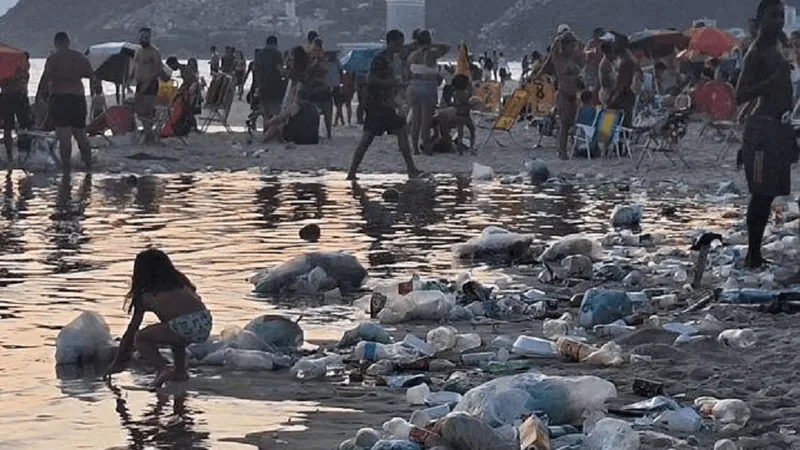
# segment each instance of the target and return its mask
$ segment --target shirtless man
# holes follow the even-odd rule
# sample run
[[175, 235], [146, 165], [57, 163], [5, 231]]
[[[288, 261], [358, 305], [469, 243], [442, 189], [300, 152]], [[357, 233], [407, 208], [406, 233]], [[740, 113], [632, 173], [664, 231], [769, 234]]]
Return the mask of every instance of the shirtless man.
[[48, 115], [56, 129], [56, 133], [59, 143], [62, 172], [67, 177], [71, 172], [72, 137], [74, 137], [79, 147], [82, 159], [87, 170], [91, 170], [91, 151], [86, 131], [87, 106], [82, 78], [94, 80], [94, 72], [87, 58], [80, 52], [70, 49], [70, 40], [66, 32], [57, 32], [54, 37], [55, 52], [47, 58], [37, 92], [37, 101], [49, 101]]
[[616, 57], [613, 42], [605, 40], [601, 42], [600, 47], [603, 57], [598, 66], [598, 83], [599, 87], [598, 98], [600, 103], [603, 107], [607, 107], [609, 101], [616, 83], [616, 76], [614, 64]]
[[393, 73], [391, 62], [397, 54], [403, 51], [404, 35], [398, 30], [390, 30], [386, 36], [386, 49], [374, 58], [371, 64], [365, 94], [365, 119], [362, 137], [355, 151], [347, 179], [355, 181], [358, 169], [366, 153], [376, 136], [380, 136], [386, 133], [394, 134], [397, 138], [399, 148], [407, 166], [407, 171], [410, 178], [418, 177], [420, 173], [414, 163], [405, 126], [405, 118], [397, 114], [396, 92], [402, 85], [402, 80]]
[[157, 48], [151, 45], [151, 28], [144, 27], [139, 30], [139, 42], [141, 46], [136, 52], [134, 58], [134, 70], [133, 79], [136, 83], [135, 106], [136, 113], [142, 123], [145, 140], [145, 144], [155, 144], [155, 134], [153, 128], [153, 117], [155, 106], [155, 100], [158, 93], [160, 79], [164, 77], [161, 54]]
[[791, 165], [798, 160], [797, 145], [790, 119], [792, 107], [792, 88], [789, 62], [783, 56], [777, 44], [784, 25], [784, 4], [779, 0], [761, 0], [757, 8], [756, 21], [758, 33], [744, 60], [742, 72], [736, 90], [736, 102], [740, 105], [755, 101], [756, 105], [752, 114], [746, 121], [742, 147], [737, 158], [737, 166], [743, 166], [751, 195], [747, 213], [748, 247], [745, 265], [754, 269], [763, 266], [765, 262], [761, 254], [761, 246], [764, 233], [771, 211], [771, 206], [775, 197], [789, 195], [791, 191]]
[[614, 88], [608, 101], [609, 108], [623, 111], [624, 115], [623, 126], [630, 128], [633, 121], [633, 114], [636, 98], [632, 88], [636, 74], [640, 69], [633, 56], [630, 50], [627, 39], [623, 37], [615, 37], [615, 52], [617, 56], [616, 77], [616, 82]]
[[567, 147], [569, 133], [574, 124], [577, 112], [579, 80], [584, 58], [583, 51], [583, 46], [567, 25], [560, 25], [558, 29], [557, 35], [540, 70], [531, 78], [535, 80], [545, 71], [552, 67], [555, 71], [558, 82], [558, 90], [556, 94], [556, 106], [559, 118], [558, 151], [559, 159], [568, 160]]
[[28, 129], [30, 126], [30, 107], [28, 103], [28, 90], [27, 86], [29, 78], [30, 66], [28, 53], [25, 52], [25, 66], [20, 67], [13, 77], [3, 80], [0, 84], [0, 121], [3, 127], [3, 141], [6, 149], [8, 161], [8, 167], [12, 167], [13, 163], [13, 138], [12, 133], [15, 128], [15, 124], [19, 126], [19, 129]]

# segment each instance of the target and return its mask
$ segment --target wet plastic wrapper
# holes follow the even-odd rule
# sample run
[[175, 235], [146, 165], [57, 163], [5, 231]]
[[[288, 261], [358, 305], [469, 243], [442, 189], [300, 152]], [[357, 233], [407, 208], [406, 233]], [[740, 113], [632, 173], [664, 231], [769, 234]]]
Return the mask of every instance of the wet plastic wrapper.
[[454, 410], [472, 415], [486, 422], [493, 427], [514, 423], [525, 415], [538, 411], [546, 413], [552, 425], [567, 424], [580, 424], [584, 411], [602, 410], [606, 400], [617, 396], [616, 387], [609, 381], [593, 376], [567, 377], [549, 376], [536, 372], [528, 372], [520, 375], [498, 378], [469, 390]]
[[581, 327], [589, 329], [596, 325], [602, 325], [611, 323], [633, 313], [633, 305], [629, 296], [623, 291], [609, 290], [605, 290], [593, 288], [585, 293], [577, 320]]
[[469, 259], [512, 260], [524, 256], [533, 241], [533, 237], [528, 235], [513, 233], [501, 228], [495, 227], [487, 227], [482, 231], [480, 236], [474, 237], [465, 242], [454, 247], [454, 252], [459, 259]]
[[285, 317], [274, 315], [264, 315], [251, 320], [243, 329], [253, 333], [263, 343], [273, 346], [283, 353], [292, 353], [304, 344], [304, 333], [298, 324], [300, 319], [293, 321]]
[[487, 424], [477, 418], [461, 413], [451, 413], [436, 423], [431, 430], [433, 435], [426, 439], [426, 448], [441, 446], [445, 448], [479, 450], [519, 450], [517, 443], [507, 441]]
[[83, 311], [79, 316], [60, 330], [56, 339], [56, 363], [60, 365], [69, 364], [78, 364], [96, 361], [110, 361], [114, 356], [114, 348], [109, 328], [102, 316], [95, 312], [89, 311]]
[[627, 421], [610, 418], [604, 418], [597, 423], [592, 431], [587, 437], [584, 443], [585, 450], [638, 450], [640, 447], [640, 439], [638, 434]]
[[[255, 293], [275, 296], [285, 290], [297, 290], [298, 283], [306, 287], [316, 286], [316, 291], [320, 292], [337, 287], [343, 292], [351, 292], [359, 288], [367, 276], [367, 272], [354, 256], [342, 252], [314, 252], [292, 258], [275, 268], [258, 274], [250, 279], [255, 285]], [[319, 278], [323, 273], [332, 280], [332, 285], [321, 286]], [[311, 273], [319, 269], [313, 276]]]

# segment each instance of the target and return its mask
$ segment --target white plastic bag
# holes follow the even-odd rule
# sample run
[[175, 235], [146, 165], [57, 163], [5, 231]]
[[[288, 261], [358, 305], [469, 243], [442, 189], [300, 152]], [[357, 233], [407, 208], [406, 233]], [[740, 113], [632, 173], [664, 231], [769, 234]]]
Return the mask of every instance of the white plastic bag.
[[229, 348], [223, 351], [225, 367], [235, 370], [250, 371], [272, 371], [275, 367], [275, 359], [274, 355], [266, 352], [255, 350], [242, 350]]
[[56, 352], [55, 356], [57, 364], [78, 364], [95, 361], [113, 360], [113, 346], [109, 327], [103, 318], [98, 313], [90, 311], [83, 311], [78, 317], [61, 329], [56, 338]]
[[584, 443], [585, 450], [638, 450], [640, 447], [640, 439], [638, 433], [634, 431], [631, 425], [625, 421], [611, 418], [604, 418], [597, 423], [592, 431], [587, 437]]
[[478, 163], [473, 163], [472, 180], [477, 181], [491, 181], [494, 177], [494, 172], [491, 167], [482, 165]]

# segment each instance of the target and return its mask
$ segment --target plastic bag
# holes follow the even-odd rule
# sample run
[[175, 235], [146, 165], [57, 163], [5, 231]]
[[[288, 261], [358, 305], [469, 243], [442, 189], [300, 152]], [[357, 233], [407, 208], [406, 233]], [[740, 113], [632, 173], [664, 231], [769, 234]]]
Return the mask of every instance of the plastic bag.
[[539, 411], [545, 412], [551, 420], [551, 425], [581, 423], [582, 412], [602, 409], [606, 400], [617, 396], [615, 385], [605, 380], [592, 376], [570, 377], [547, 376], [537, 372], [528, 372], [523, 374], [495, 379], [472, 389], [467, 392], [454, 410], [472, 415], [495, 427], [512, 424], [524, 414]]
[[393, 440], [381, 440], [376, 442], [370, 450], [421, 450], [421, 447], [417, 444], [409, 441]]
[[270, 371], [275, 369], [275, 355], [266, 352], [255, 350], [242, 350], [229, 348], [223, 351], [225, 367], [235, 370], [252, 371]]
[[558, 261], [572, 255], [583, 255], [595, 260], [602, 258], [602, 250], [597, 242], [591, 239], [578, 235], [572, 235], [565, 237], [549, 246], [541, 256], [539, 260], [546, 261]]
[[477, 181], [491, 181], [494, 177], [494, 172], [491, 167], [482, 165], [478, 163], [473, 163], [472, 176], [472, 180]]
[[385, 344], [389, 344], [393, 341], [391, 335], [382, 327], [378, 324], [370, 322], [366, 322], [360, 324], [355, 328], [345, 332], [338, 345], [339, 348], [344, 348], [353, 346], [363, 341], [374, 342]]
[[443, 326], [430, 330], [427, 334], [426, 341], [437, 349], [436, 350], [440, 352], [449, 350], [455, 347], [458, 337], [458, 331], [456, 328], [449, 326]]
[[308, 357], [300, 359], [291, 369], [291, 373], [297, 378], [303, 380], [318, 379], [322, 379], [326, 377], [330, 368], [336, 366], [341, 366], [343, 363], [343, 356], [336, 354], [323, 357]]
[[[337, 287], [343, 292], [350, 292], [360, 288], [368, 273], [355, 257], [341, 252], [315, 252], [295, 257], [273, 269], [255, 276], [251, 280], [257, 281], [255, 292], [259, 294], [276, 295], [293, 287], [299, 277], [308, 277], [311, 272], [318, 268], [337, 283], [329, 288]], [[314, 280], [318, 279], [315, 275]]]
[[478, 450], [518, 450], [519, 446], [512, 442], [507, 441], [493, 430], [489, 425], [476, 418], [463, 413], [451, 413], [436, 423], [432, 430], [433, 436], [428, 437], [425, 442], [427, 449], [438, 445], [446, 448]]
[[461, 259], [477, 259], [500, 260], [505, 261], [517, 259], [525, 256], [533, 241], [533, 236], [515, 233], [496, 227], [487, 227], [482, 231], [480, 236], [474, 237], [470, 239], [465, 243], [454, 246], [454, 251], [457, 257]]
[[59, 331], [56, 340], [56, 364], [80, 364], [95, 361], [110, 361], [114, 356], [114, 347], [109, 327], [103, 318], [98, 313], [91, 311], [84, 311]]
[[446, 294], [440, 291], [413, 291], [404, 296], [398, 295], [393, 295], [387, 298], [386, 305], [378, 314], [379, 321], [384, 324], [395, 324], [412, 320], [429, 320], [438, 321], [446, 318], [450, 309], [455, 305], [455, 298], [450, 294]]
[[244, 330], [253, 333], [258, 340], [266, 345], [272, 346], [282, 353], [290, 353], [295, 351], [304, 344], [304, 333], [298, 324], [300, 317], [295, 322], [282, 316], [272, 315], [264, 315], [256, 318], [249, 322], [244, 328]]
[[597, 325], [609, 324], [624, 317], [633, 313], [633, 304], [625, 291], [605, 290], [594, 288], [586, 292], [583, 298], [577, 320], [580, 326], [587, 329]]
[[638, 433], [634, 430], [630, 424], [621, 420], [610, 418], [604, 418], [598, 422], [584, 442], [584, 448], [587, 450], [638, 450], [640, 447], [640, 441]]
[[642, 205], [616, 205], [612, 213], [612, 217], [611, 222], [613, 227], [620, 228], [631, 228], [636, 227], [641, 223], [642, 217]]
[[680, 409], [664, 411], [656, 417], [654, 423], [658, 426], [662, 427], [671, 432], [686, 433], [694, 433], [701, 429], [702, 419], [693, 408], [685, 407]]
[[274, 353], [278, 352], [275, 346], [264, 342], [252, 331], [243, 330], [238, 326], [227, 326], [221, 333], [220, 336], [225, 346], [232, 348], [246, 350], [256, 350]]
[[604, 345], [598, 350], [588, 355], [582, 362], [583, 362], [595, 365], [612, 366], [621, 364], [624, 360], [622, 354], [622, 348], [612, 340]]

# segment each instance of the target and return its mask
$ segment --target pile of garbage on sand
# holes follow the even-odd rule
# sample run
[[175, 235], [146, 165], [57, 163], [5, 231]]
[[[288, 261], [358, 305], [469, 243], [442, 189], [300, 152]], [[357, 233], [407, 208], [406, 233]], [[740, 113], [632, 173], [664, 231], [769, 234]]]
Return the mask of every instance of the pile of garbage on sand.
[[[638, 231], [643, 209], [637, 204], [616, 207], [611, 222], [615, 230], [599, 239], [569, 235], [545, 247], [528, 236], [493, 227], [452, 250], [455, 257], [465, 259], [533, 259], [538, 262], [525, 268], [533, 271], [522, 290], [505, 275], [492, 283], [481, 282], [466, 272], [454, 280], [424, 279], [418, 276], [404, 280], [379, 283], [354, 303], [359, 324], [344, 334], [337, 346], [308, 354], [300, 350], [305, 336], [297, 320], [274, 315], [259, 316], [242, 327], [230, 326], [204, 344], [189, 346], [193, 365], [214, 365], [237, 371], [287, 370], [297, 380], [343, 381], [403, 391], [413, 414], [357, 431], [340, 445], [339, 450], [568, 450], [627, 450], [657, 448], [734, 450], [740, 448], [800, 448], [799, 423], [777, 422], [767, 429], [751, 425], [760, 409], [741, 399], [722, 396], [691, 396], [670, 380], [647, 378], [651, 367], [715, 358], [732, 360], [764, 350], [766, 331], [748, 326], [757, 316], [776, 317], [800, 311], [800, 290], [790, 286], [798, 267], [800, 211], [789, 211], [766, 231], [764, 254], [774, 263], [765, 271], [752, 271], [741, 268], [747, 249], [743, 222], [726, 231], [694, 230], [681, 242], [666, 245], [663, 237]], [[342, 253], [311, 253], [254, 276], [255, 291], [262, 294], [311, 293], [332, 297], [362, 292], [367, 271], [352, 256]], [[114, 342], [101, 316], [86, 311], [58, 334], [56, 357], [58, 363], [76, 363], [105, 354]], [[508, 323], [532, 325], [516, 335], [464, 332], [481, 326], [501, 328]], [[428, 324], [427, 334], [397, 333], [394, 326], [411, 322]], [[594, 374], [566, 376], [545, 373], [557, 363], [561, 369]], [[616, 384], [601, 376], [628, 372], [630, 383]], [[746, 438], [753, 433], [770, 439], [753, 441]], [[800, 393], [797, 389], [783, 392], [784, 396]]]

